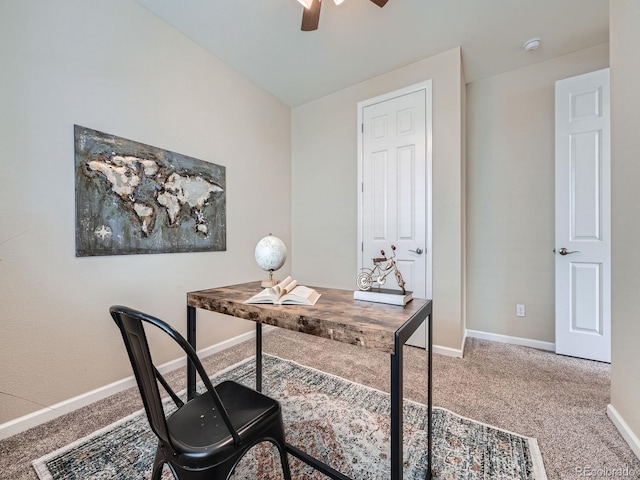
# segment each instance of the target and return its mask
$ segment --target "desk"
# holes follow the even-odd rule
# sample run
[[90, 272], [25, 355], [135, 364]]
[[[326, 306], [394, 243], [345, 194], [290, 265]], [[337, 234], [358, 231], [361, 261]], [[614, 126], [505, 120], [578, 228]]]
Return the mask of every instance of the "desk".
[[[390, 355], [391, 363], [391, 439], [391, 480], [402, 480], [403, 470], [403, 351], [402, 347], [424, 320], [428, 319], [428, 363], [427, 367], [428, 383], [428, 443], [427, 480], [431, 479], [432, 421], [432, 300], [414, 299], [404, 307], [353, 300], [353, 291], [313, 287], [322, 295], [315, 306], [306, 306], [258, 304], [248, 305], [242, 303], [261, 290], [260, 281], [187, 293], [187, 338], [192, 347], [196, 348], [196, 308], [208, 310], [256, 322], [256, 390], [262, 390], [262, 323], [380, 351]], [[288, 452], [335, 480], [350, 480], [346, 476], [291, 445], [287, 445]], [[195, 371], [189, 363], [187, 373], [188, 397], [192, 398], [195, 392]]]

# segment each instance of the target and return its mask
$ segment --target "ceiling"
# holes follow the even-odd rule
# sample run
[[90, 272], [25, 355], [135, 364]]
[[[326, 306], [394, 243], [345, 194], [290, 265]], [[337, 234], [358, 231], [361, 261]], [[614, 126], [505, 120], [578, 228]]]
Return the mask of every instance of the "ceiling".
[[[608, 0], [391, 0], [381, 9], [368, 0], [346, 0], [338, 7], [330, 0], [323, 0], [318, 31], [306, 32], [300, 30], [303, 6], [295, 0], [135, 0], [239, 72], [290, 106], [297, 106], [381, 74], [461, 45], [463, 66], [467, 83], [602, 43], [608, 42]], [[543, 45], [534, 52], [524, 52], [523, 43], [533, 37], [540, 37]]]

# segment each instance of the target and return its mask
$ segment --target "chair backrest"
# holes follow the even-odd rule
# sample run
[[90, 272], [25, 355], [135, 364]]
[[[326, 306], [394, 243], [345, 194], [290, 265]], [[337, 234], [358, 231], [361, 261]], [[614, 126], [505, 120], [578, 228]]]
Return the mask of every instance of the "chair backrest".
[[239, 435], [233, 426], [227, 412], [200, 361], [194, 348], [186, 341], [182, 335], [168, 324], [159, 319], [139, 311], [123, 306], [111, 306], [110, 311], [111, 315], [121, 332], [137, 382], [149, 422], [154, 433], [162, 440], [171, 445], [167, 424], [156, 379], [161, 382], [163, 386], [174, 400], [178, 407], [182, 406], [182, 402], [175, 394], [153, 365], [150, 351], [142, 322], [146, 322], [160, 329], [174, 339], [186, 354], [188, 360], [194, 367], [231, 435], [236, 445], [241, 443]]
[[119, 306], [112, 306], [110, 310], [111, 315], [121, 332], [125, 344], [151, 428], [158, 437], [165, 442], [170, 443], [165, 415], [157, 382], [155, 371], [142, 321], [146, 321], [164, 330], [163, 326], [169, 326], [160, 320], [127, 307]]

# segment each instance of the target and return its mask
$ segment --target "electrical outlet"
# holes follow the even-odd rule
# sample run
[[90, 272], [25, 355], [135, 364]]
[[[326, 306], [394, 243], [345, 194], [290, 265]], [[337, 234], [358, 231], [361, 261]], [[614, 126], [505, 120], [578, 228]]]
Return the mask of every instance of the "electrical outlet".
[[516, 307], [516, 315], [519, 317], [524, 317], [526, 316], [525, 311], [525, 305], [523, 304], [517, 304]]

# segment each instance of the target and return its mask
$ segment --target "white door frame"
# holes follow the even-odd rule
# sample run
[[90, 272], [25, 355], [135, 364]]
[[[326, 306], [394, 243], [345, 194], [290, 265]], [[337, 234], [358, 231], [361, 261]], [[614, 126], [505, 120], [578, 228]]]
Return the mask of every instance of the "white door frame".
[[426, 266], [426, 298], [432, 299], [433, 258], [432, 237], [432, 145], [432, 79], [362, 101], [357, 103], [357, 175], [358, 211], [357, 247], [358, 270], [354, 274], [354, 278], [363, 266], [362, 262], [361, 247], [363, 240], [363, 194], [362, 190], [363, 180], [363, 112], [364, 108], [421, 90], [425, 90], [425, 146], [426, 202], [426, 246], [425, 250]]

